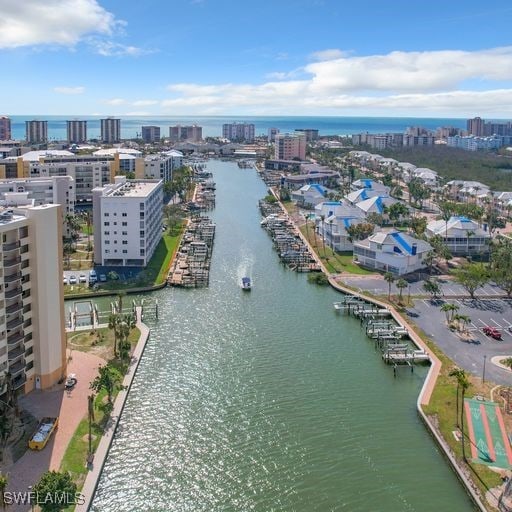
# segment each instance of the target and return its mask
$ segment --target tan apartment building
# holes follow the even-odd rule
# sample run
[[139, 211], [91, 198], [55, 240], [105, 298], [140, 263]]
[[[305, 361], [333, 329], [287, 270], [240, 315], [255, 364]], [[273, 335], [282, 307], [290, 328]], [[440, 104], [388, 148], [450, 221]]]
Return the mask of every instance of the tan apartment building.
[[[62, 231], [61, 208], [58, 204], [9, 208], [0, 208], [0, 376], [10, 378], [13, 389], [19, 393], [26, 393], [36, 389], [44, 389], [53, 386], [66, 374], [66, 343], [63, 288], [62, 283]], [[5, 384], [0, 395], [6, 392]]]

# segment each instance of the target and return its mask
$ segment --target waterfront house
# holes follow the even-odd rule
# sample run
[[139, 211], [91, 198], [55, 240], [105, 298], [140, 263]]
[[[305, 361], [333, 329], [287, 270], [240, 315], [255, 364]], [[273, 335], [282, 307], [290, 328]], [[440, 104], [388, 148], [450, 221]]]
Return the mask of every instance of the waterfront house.
[[352, 241], [349, 236], [347, 229], [351, 226], [365, 221], [364, 214], [356, 207], [345, 201], [329, 201], [318, 204], [315, 208], [315, 216], [316, 228], [319, 235], [324, 240], [326, 245], [338, 252], [351, 251], [353, 247]]
[[476, 202], [482, 202], [484, 198], [488, 196], [490, 192], [490, 188], [486, 185], [477, 181], [453, 180], [447, 183], [444, 188], [450, 198], [457, 201], [465, 201], [472, 200]]
[[428, 168], [417, 168], [411, 171], [410, 179], [405, 181], [409, 181], [412, 179], [418, 179], [422, 181], [425, 186], [433, 188], [437, 186], [439, 181], [439, 177], [436, 171]]
[[305, 185], [298, 190], [292, 192], [291, 197], [293, 201], [296, 201], [297, 205], [307, 208], [314, 208], [318, 204], [324, 201], [327, 194], [327, 189], [324, 187], [316, 183]]
[[433, 221], [428, 224], [425, 233], [428, 238], [437, 235], [441, 237], [453, 255], [463, 256], [487, 253], [489, 249], [490, 238], [490, 234], [486, 227], [481, 228], [477, 222], [462, 216], [452, 216], [447, 222], [440, 220]]
[[381, 215], [386, 216], [386, 209], [392, 205], [398, 202], [398, 201], [386, 195], [376, 195], [365, 200], [357, 202], [355, 205], [358, 208], [366, 215], [371, 213], [375, 213]]
[[396, 230], [392, 230], [387, 232], [382, 231], [374, 234], [363, 240], [354, 242], [354, 261], [362, 266], [373, 269], [386, 272], [390, 272], [395, 275], [404, 275], [426, 267], [424, 261], [426, 254], [433, 249], [427, 242], [416, 238], [408, 234], [400, 232]]
[[368, 178], [364, 178], [353, 181], [351, 185], [351, 190], [356, 191], [362, 189], [364, 189], [369, 192], [380, 192], [385, 194], [389, 193], [390, 188], [386, 186], [382, 183]]

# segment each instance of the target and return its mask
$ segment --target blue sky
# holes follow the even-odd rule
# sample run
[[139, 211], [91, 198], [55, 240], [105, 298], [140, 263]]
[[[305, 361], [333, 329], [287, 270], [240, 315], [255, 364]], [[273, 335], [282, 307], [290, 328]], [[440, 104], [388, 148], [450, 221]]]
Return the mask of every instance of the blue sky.
[[512, 6], [509, 1], [449, 3], [420, 3], [401, 1], [355, 3], [336, 0], [289, 0], [250, 2], [226, 0], [146, 0], [142, 3], [113, 0], [0, 0], [0, 66], [3, 71], [0, 83], [0, 114], [205, 115], [349, 115], [463, 117], [477, 115], [493, 118], [512, 118], [512, 44], [509, 37], [512, 18]]

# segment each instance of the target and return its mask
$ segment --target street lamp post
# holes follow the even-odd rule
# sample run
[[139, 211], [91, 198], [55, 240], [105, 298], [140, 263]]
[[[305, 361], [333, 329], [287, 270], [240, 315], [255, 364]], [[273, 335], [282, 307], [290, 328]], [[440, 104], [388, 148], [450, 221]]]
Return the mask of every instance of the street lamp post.
[[487, 356], [485, 354], [484, 357], [483, 369], [482, 378], [482, 384], [486, 383], [485, 382], [485, 374], [486, 364], [486, 360]]

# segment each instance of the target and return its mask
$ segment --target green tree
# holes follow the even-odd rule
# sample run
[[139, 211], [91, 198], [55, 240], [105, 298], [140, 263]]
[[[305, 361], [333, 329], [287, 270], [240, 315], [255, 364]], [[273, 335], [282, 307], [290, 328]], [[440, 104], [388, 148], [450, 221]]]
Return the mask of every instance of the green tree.
[[120, 371], [110, 364], [99, 367], [99, 374], [91, 383], [89, 387], [97, 393], [104, 389], [107, 393], [108, 403], [112, 404], [113, 393], [120, 388], [120, 384], [122, 377]]
[[422, 216], [413, 216], [410, 222], [410, 225], [412, 229], [417, 236], [421, 236], [425, 233], [427, 225], [427, 218]]
[[[73, 481], [69, 473], [63, 473], [56, 471], [48, 471], [42, 475], [38, 483], [34, 486], [33, 491], [38, 494], [40, 508], [44, 512], [57, 512], [63, 510], [73, 503], [77, 492], [77, 486]], [[53, 497], [57, 496], [61, 497], [65, 495], [67, 500], [55, 500], [50, 499], [45, 501], [45, 496]], [[64, 501], [64, 503], [59, 502]]]
[[506, 293], [508, 297], [512, 297], [512, 243], [507, 239], [503, 237], [499, 237], [494, 240], [491, 246], [490, 269], [490, 276], [499, 288], [501, 288]]
[[114, 352], [114, 356], [117, 357], [118, 353], [118, 341], [119, 333], [118, 328], [119, 324], [121, 321], [120, 315], [115, 313], [114, 313], [110, 315], [109, 314], [108, 323], [108, 328], [113, 331], [114, 339], [114, 347], [113, 345]]
[[402, 279], [398, 279], [395, 285], [398, 288], [399, 292], [399, 303], [402, 303], [402, 298], [403, 290], [408, 287], [408, 282], [404, 279], [400, 278]]
[[461, 434], [462, 452], [463, 458], [466, 462], [465, 447], [464, 417], [464, 400], [465, 394], [470, 385], [469, 380], [465, 371], [465, 370], [459, 368], [455, 368], [450, 371], [449, 375], [456, 378], [457, 382], [457, 426], [459, 426], [459, 422], [458, 418], [459, 414], [459, 389], [461, 393], [460, 408], [460, 422]]
[[384, 275], [384, 279], [388, 284], [388, 300], [390, 300], [391, 294], [391, 288], [392, 284], [395, 280], [394, 275], [390, 272], [386, 272]]
[[360, 223], [354, 224], [349, 226], [346, 230], [348, 235], [351, 240], [361, 240], [366, 238], [372, 234], [374, 230], [374, 225], [370, 223]]
[[489, 280], [489, 271], [480, 263], [471, 263], [452, 271], [454, 281], [461, 285], [470, 295], [473, 300], [475, 298], [475, 290], [485, 285]]
[[0, 474], [0, 504], [2, 508], [2, 510], [5, 510], [6, 505], [5, 500], [5, 492], [8, 484], [8, 480], [7, 476], [1, 473]]
[[423, 289], [432, 296], [433, 299], [436, 299], [441, 293], [441, 288], [438, 281], [435, 279], [430, 279], [426, 280], [423, 284]]
[[423, 260], [423, 263], [428, 266], [429, 274], [432, 274], [432, 269], [436, 256], [434, 251], [429, 251], [425, 256]]
[[422, 210], [424, 200], [429, 198], [431, 194], [430, 189], [425, 185], [421, 179], [417, 178], [413, 178], [408, 184], [408, 188], [410, 196], [415, 202], [419, 207]]
[[445, 313], [446, 319], [447, 324], [449, 324], [453, 321], [453, 317], [458, 310], [460, 309], [458, 305], [446, 302], [440, 307], [441, 311]]
[[405, 217], [409, 214], [409, 210], [405, 204], [398, 202], [391, 205], [388, 209], [388, 218], [393, 221], [393, 227], [397, 221], [401, 218]]

